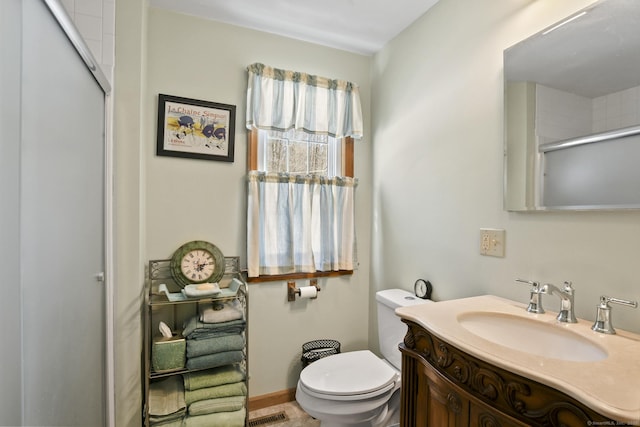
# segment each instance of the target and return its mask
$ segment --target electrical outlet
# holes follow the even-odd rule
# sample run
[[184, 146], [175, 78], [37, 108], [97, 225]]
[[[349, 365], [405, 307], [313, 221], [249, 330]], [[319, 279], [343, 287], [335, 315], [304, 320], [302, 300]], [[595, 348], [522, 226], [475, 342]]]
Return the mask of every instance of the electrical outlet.
[[480, 230], [480, 254], [483, 255], [498, 257], [505, 257], [505, 229], [492, 229], [484, 228]]

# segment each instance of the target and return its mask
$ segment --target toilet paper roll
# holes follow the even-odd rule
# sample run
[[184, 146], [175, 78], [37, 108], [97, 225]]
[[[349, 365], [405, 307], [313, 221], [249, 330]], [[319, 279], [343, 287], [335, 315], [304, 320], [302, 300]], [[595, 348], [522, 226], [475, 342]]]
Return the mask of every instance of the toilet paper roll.
[[317, 297], [317, 288], [314, 286], [304, 286], [306, 287], [301, 287], [299, 288], [300, 292], [300, 298], [313, 298]]

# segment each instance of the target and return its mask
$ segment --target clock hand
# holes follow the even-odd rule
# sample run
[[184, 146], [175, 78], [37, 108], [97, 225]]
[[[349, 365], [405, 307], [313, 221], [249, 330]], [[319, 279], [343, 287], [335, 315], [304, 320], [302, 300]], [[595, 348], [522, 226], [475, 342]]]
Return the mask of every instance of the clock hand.
[[205, 266], [210, 264], [208, 263], [200, 263], [198, 264], [197, 265], [197, 271], [201, 271], [204, 270]]

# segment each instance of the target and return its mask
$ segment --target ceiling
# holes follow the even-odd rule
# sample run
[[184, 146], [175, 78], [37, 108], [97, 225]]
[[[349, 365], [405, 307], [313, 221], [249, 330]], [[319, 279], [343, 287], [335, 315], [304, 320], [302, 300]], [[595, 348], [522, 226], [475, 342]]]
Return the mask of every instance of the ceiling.
[[435, 4], [439, 0], [396, 0], [392, 2], [384, 0], [193, 0], [150, 0], [151, 6], [279, 35], [361, 54], [370, 55], [379, 51], [383, 46], [411, 24]]

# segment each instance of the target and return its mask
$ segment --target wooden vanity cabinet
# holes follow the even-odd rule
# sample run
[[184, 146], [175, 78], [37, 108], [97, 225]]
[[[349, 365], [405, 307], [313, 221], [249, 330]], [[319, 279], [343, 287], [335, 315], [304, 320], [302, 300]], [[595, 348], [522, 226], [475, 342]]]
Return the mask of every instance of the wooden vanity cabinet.
[[624, 425], [599, 414], [572, 398], [552, 388], [497, 367], [476, 358], [447, 343], [413, 322], [403, 319], [408, 326], [408, 331], [400, 348], [402, 357], [401, 427], [460, 427], [465, 426], [504, 427], [511, 426], [520, 427], [535, 426], [584, 427], [588, 425]]
[[446, 426], [451, 427], [474, 426], [510, 426], [527, 427], [528, 425], [519, 421], [500, 412], [476, 398], [454, 383], [448, 380], [435, 370], [428, 366], [421, 365], [417, 367], [421, 372], [418, 376], [418, 390], [417, 401], [423, 404], [418, 406], [429, 409], [425, 411], [417, 411], [419, 416], [421, 412], [425, 420], [418, 419], [415, 426]]

